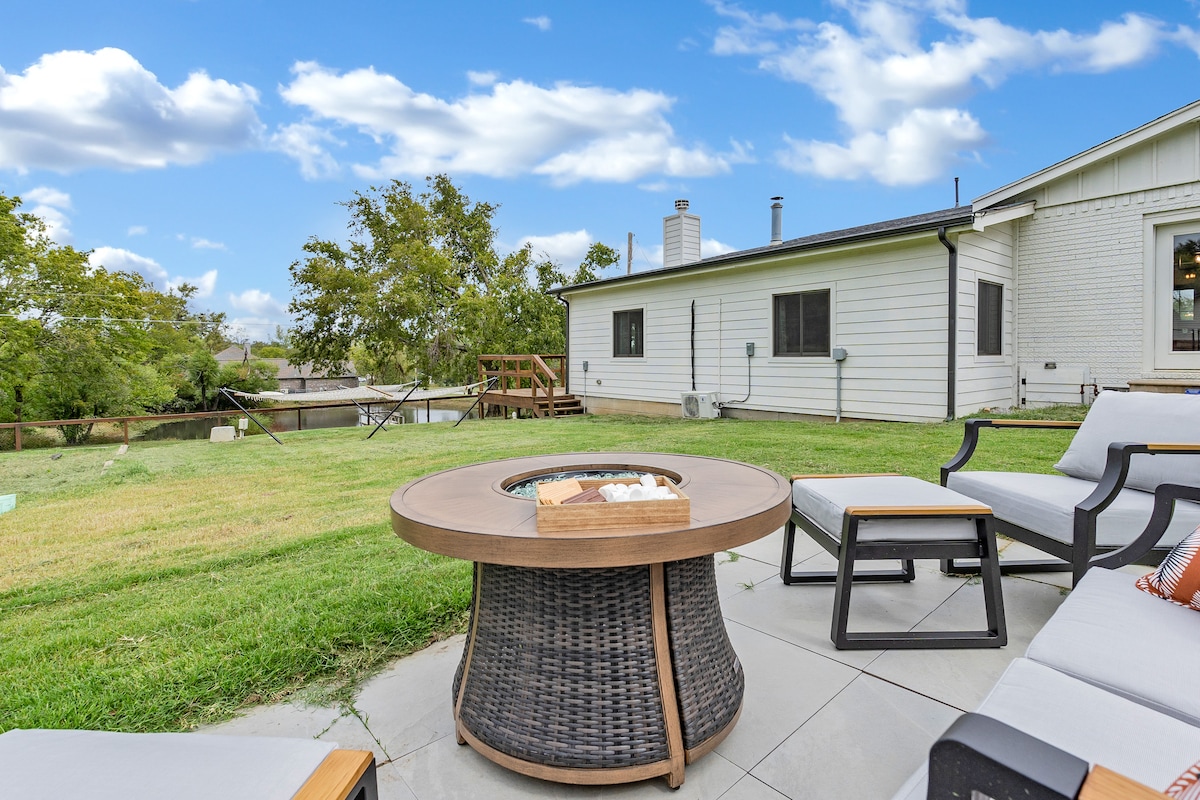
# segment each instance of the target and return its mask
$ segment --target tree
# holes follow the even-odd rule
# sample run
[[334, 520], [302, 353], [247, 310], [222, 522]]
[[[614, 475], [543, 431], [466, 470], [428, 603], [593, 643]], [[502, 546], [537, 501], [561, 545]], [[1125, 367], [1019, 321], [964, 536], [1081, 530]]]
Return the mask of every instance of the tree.
[[[41, 219], [20, 210], [21, 199], [0, 194], [0, 419], [71, 419], [139, 414], [175, 403], [182, 376], [178, 368], [180, 356], [198, 343], [218, 339], [224, 315], [191, 314], [186, 307], [195, 290], [185, 286], [177, 293], [160, 293], [140, 275], [112, 271], [89, 263], [89, 254], [51, 242]], [[62, 425], [61, 430], [69, 442], [84, 441], [91, 429], [84, 425]]]
[[[418, 374], [446, 383], [467, 382], [475, 374], [475, 357], [486, 352], [561, 352], [563, 345], [563, 308], [546, 290], [567, 280], [558, 265], [536, 259], [529, 246], [501, 258], [495, 250], [496, 231], [492, 222], [497, 206], [472, 202], [445, 174], [427, 179], [427, 191], [417, 195], [409, 184], [399, 181], [358, 194], [343, 205], [350, 211], [350, 245], [312, 238], [303, 246], [307, 256], [290, 267], [295, 295], [290, 307], [298, 322], [292, 332], [295, 362], [310, 361], [323, 368], [335, 368], [353, 355], [356, 364], [380, 382], [402, 381]], [[616, 252], [603, 245], [594, 245], [573, 278], [583, 282], [617, 260]]]

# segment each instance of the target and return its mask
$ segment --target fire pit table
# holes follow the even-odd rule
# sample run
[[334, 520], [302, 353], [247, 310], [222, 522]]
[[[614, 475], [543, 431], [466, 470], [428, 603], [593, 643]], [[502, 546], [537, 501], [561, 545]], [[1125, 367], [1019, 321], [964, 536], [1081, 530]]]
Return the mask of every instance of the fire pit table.
[[[712, 750], [730, 732], [740, 713], [744, 683], [741, 666], [727, 639], [716, 591], [713, 554], [757, 539], [783, 526], [791, 511], [790, 486], [782, 476], [765, 469], [723, 459], [668, 454], [607, 452], [536, 456], [481, 463], [424, 476], [398, 489], [391, 497], [392, 526], [399, 537], [425, 550], [475, 562], [470, 624], [463, 656], [452, 683], [457, 739], [506, 768], [539, 778], [574, 784], [612, 784], [665, 776], [673, 788], [684, 782], [684, 766]], [[536, 476], [579, 471], [616, 472], [629, 470], [668, 476], [691, 498], [689, 523], [602, 530], [538, 532], [535, 501], [509, 493], [509, 487]]]

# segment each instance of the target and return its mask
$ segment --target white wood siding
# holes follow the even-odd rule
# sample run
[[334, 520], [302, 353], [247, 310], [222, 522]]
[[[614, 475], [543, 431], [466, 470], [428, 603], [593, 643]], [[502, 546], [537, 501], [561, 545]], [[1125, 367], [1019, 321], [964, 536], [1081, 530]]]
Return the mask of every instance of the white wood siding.
[[[757, 354], [749, 361], [751, 386], [748, 401], [734, 406], [751, 410], [832, 416], [835, 412], [836, 366], [832, 358], [772, 356], [772, 297], [777, 294], [829, 288], [831, 295], [831, 346], [847, 348], [849, 356], [843, 365], [842, 412], [845, 417], [913, 421], [940, 420], [946, 415], [947, 251], [932, 233], [899, 241], [869, 243], [841, 251], [770, 256], [757, 263], [718, 267], [570, 292], [570, 385], [575, 393], [622, 400], [679, 403], [680, 392], [691, 391], [690, 304], [696, 303], [695, 389], [719, 391], [722, 402], [744, 399], [748, 393], [746, 343], [754, 342]], [[612, 357], [612, 313], [631, 308], [644, 308], [645, 356], [641, 358]], [[580, 365], [590, 362], [586, 380]]]
[[[1013, 222], [988, 227], [984, 232], [966, 232], [958, 238], [959, 260], [957, 363], [957, 415], [966, 415], [985, 408], [1012, 408], [1018, 403], [1013, 330], [1013, 318], [1015, 291], [1013, 259]], [[1000, 356], [979, 356], [976, 336], [977, 314], [977, 287], [980, 280], [1002, 285], [1003, 289], [1002, 339]]]

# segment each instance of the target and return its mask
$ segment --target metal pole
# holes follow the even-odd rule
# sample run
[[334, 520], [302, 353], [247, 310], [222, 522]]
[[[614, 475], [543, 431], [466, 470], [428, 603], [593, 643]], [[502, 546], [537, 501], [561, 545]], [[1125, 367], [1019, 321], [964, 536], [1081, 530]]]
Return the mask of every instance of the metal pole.
[[420, 379], [417, 379], [401, 401], [394, 406], [381, 420], [373, 431], [366, 437], [369, 439], [381, 428], [383, 428], [386, 422], [403, 404], [420, 385], [421, 383]]
[[229, 400], [253, 422], [268, 435], [279, 444], [283, 444], [275, 435], [254, 418], [250, 411], [240, 404], [226, 388], [222, 387], [217, 390]]
[[462, 420], [469, 416], [470, 412], [478, 405], [488, 391], [492, 389], [496, 381], [495, 376], [488, 379], [487, 384], [481, 391], [478, 397], [468, 410], [452, 427], [457, 427]]

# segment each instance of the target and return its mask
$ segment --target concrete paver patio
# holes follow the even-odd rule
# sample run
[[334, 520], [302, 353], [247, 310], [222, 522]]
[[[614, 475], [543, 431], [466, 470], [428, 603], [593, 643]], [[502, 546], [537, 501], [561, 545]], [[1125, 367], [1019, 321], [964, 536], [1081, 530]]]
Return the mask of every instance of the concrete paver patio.
[[[451, 681], [465, 641], [460, 635], [398, 661], [363, 685], [351, 708], [306, 706], [295, 702], [263, 707], [206, 731], [220, 733], [313, 737], [376, 752], [381, 798], [388, 800], [431, 800], [449, 798], [651, 798], [745, 800], [778, 800], [782, 798], [889, 798], [925, 757], [932, 742], [959, 714], [977, 706], [1011, 660], [1023, 654], [1029, 641], [1061, 603], [1069, 577], [1055, 572], [1002, 579], [1010, 643], [1003, 649], [836, 651], [829, 639], [833, 586], [784, 586], [777, 575], [782, 533], [717, 556], [718, 588], [730, 638], [746, 673], [746, 692], [740, 722], [715, 751], [687, 768], [685, 784], [673, 792], [662, 778], [623, 786], [581, 787], [550, 783], [515, 774], [456, 744], [451, 711]], [[977, 579], [941, 575], [935, 562], [918, 562], [918, 579], [910, 584], [865, 584], [854, 587], [850, 629], [959, 629], [984, 627], [982, 590]], [[835, 561], [810, 540], [800, 537], [795, 560], [810, 569], [832, 567]], [[1011, 556], [1022, 546], [1001, 541], [1003, 554]]]

